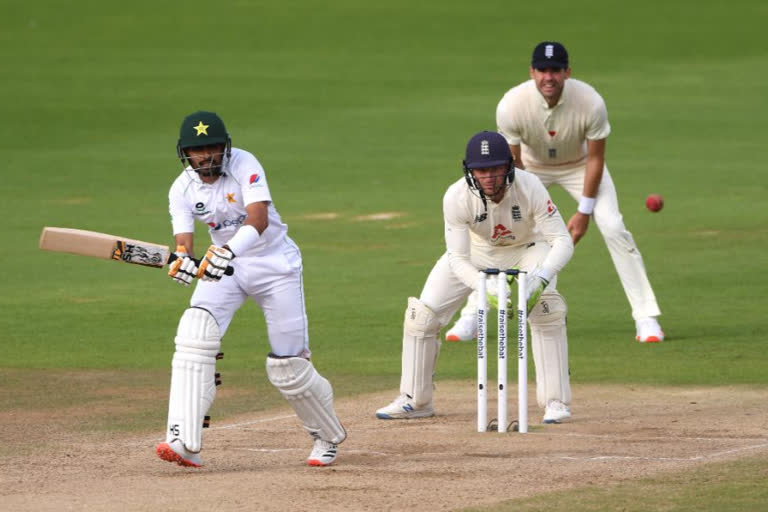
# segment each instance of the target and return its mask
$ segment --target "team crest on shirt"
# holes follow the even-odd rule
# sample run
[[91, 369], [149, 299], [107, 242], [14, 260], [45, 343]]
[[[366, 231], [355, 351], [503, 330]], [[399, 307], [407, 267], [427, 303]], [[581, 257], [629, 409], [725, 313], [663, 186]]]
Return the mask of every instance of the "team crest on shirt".
[[235, 203], [236, 201], [235, 197], [235, 193], [227, 193], [226, 195], [226, 199], [228, 203]]
[[486, 220], [488, 215], [487, 213], [483, 213], [479, 215], [477, 215], [475, 216], [474, 223], [476, 224], [482, 222]]
[[551, 200], [552, 199], [548, 199], [547, 204], [547, 212], [548, 216], [551, 216], [557, 212], [557, 208]]
[[511, 210], [512, 214], [512, 217], [515, 222], [519, 222], [522, 220], [522, 216], [521, 211], [519, 205], [514, 205]]
[[494, 229], [491, 239], [495, 242], [501, 239], [505, 239], [514, 240], [515, 238], [514, 234], [505, 226], [502, 224], [497, 224]]

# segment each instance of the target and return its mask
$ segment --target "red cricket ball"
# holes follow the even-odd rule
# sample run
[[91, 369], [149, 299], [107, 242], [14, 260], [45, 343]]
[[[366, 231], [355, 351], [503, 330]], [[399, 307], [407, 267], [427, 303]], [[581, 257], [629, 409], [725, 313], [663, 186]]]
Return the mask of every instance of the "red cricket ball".
[[653, 212], [657, 212], [661, 210], [664, 205], [664, 201], [662, 195], [652, 194], [647, 197], [645, 203], [647, 209]]

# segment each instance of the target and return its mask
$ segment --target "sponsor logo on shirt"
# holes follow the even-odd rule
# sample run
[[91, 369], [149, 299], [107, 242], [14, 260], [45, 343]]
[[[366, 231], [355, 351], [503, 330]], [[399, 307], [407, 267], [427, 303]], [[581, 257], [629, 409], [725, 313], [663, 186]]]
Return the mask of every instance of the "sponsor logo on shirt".
[[475, 224], [485, 221], [487, 218], [487, 213], [482, 213], [484, 214], [476, 215], [474, 221]]
[[223, 228], [241, 226], [244, 222], [247, 216], [244, 214], [234, 219], [227, 219], [219, 223], [208, 223], [209, 227], [211, 228], [210, 231], [215, 231], [219, 230]]
[[228, 203], [235, 203], [236, 201], [234, 195], [235, 197], [235, 193], [227, 193], [226, 195], [226, 199]]
[[555, 148], [551, 148], [548, 150], [548, 154], [549, 158], [557, 158], [557, 151]]
[[512, 207], [512, 216], [514, 221], [517, 222], [521, 221], [522, 219], [521, 211], [519, 205], [515, 205], [513, 206]]
[[195, 205], [195, 211], [192, 213], [195, 215], [205, 215], [211, 213], [209, 210], [206, 210], [206, 205], [202, 202], [197, 202]]
[[494, 227], [494, 231], [491, 237], [492, 241], [497, 241], [500, 239], [509, 239], [514, 240], [515, 238], [514, 234], [506, 227], [502, 224], [498, 224]]
[[261, 177], [259, 174], [255, 173], [251, 175], [249, 179], [249, 184], [252, 186], [256, 184], [260, 181]]

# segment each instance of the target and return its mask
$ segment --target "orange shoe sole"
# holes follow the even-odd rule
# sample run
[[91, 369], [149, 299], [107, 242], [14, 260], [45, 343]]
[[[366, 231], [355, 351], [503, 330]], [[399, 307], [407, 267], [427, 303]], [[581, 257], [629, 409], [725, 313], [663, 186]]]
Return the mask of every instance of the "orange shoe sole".
[[324, 467], [329, 466], [333, 463], [326, 464], [321, 461], [316, 459], [309, 459], [307, 460], [307, 464], [308, 466], [319, 467]]
[[655, 336], [649, 336], [646, 340], [641, 340], [639, 336], [636, 336], [636, 340], [642, 343], [660, 343], [661, 341], [662, 340]]
[[166, 443], [161, 443], [157, 445], [156, 450], [157, 455], [163, 460], [177, 464], [181, 466], [198, 468], [203, 466], [183, 458], [177, 453]]

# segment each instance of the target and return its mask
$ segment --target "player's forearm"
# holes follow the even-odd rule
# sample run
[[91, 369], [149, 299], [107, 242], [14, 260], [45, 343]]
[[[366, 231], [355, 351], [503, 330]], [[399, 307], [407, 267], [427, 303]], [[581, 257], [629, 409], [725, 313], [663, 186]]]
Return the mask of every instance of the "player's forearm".
[[587, 157], [585, 177], [583, 186], [582, 197], [595, 198], [602, 179], [605, 157], [605, 139], [592, 141], [588, 139], [587, 143], [588, 153]]
[[245, 225], [249, 225], [256, 229], [259, 234], [262, 234], [268, 226], [268, 202], [258, 202], [246, 205], [246, 212], [247, 216], [244, 222]]
[[519, 144], [515, 145], [510, 144], [510, 148], [514, 161], [515, 167], [521, 169], [525, 169], [525, 166], [521, 156], [521, 147]]
[[194, 233], [179, 233], [175, 235], [176, 247], [183, 246], [186, 248], [187, 254], [193, 257], [194, 253], [193, 243]]

